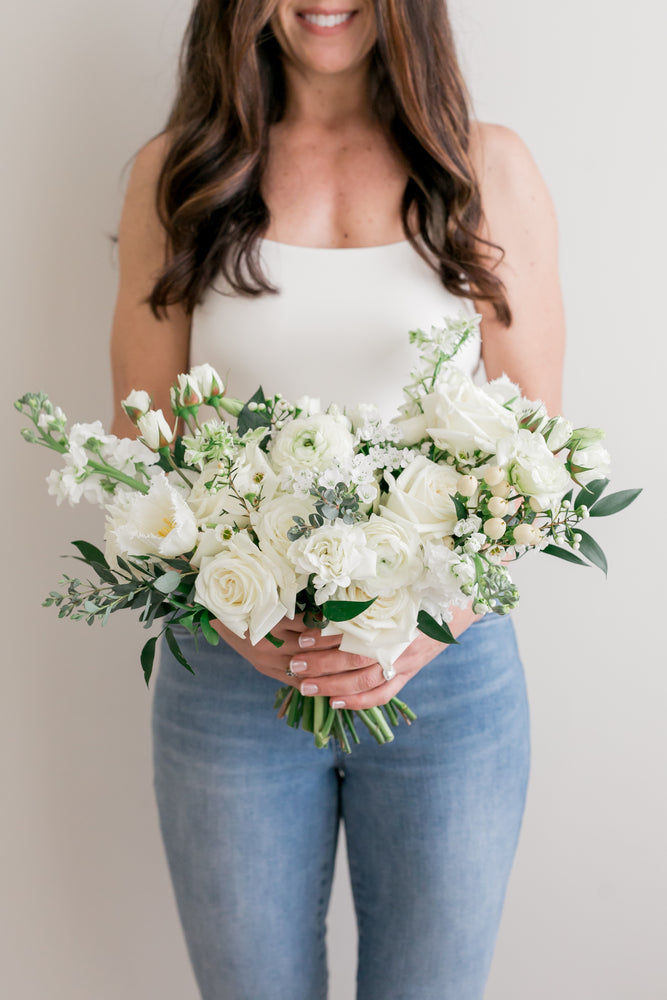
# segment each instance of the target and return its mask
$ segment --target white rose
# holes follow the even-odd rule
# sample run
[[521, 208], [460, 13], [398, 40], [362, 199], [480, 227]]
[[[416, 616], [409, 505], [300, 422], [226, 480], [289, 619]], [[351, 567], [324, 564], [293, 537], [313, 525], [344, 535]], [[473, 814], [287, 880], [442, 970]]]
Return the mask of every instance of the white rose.
[[606, 478], [611, 470], [611, 456], [599, 441], [591, 444], [588, 447], [576, 450], [573, 454], [572, 459], [573, 464], [585, 470], [577, 473], [577, 481], [584, 485], [598, 479]]
[[369, 520], [360, 526], [366, 537], [366, 544], [376, 555], [376, 577], [365, 581], [366, 590], [373, 596], [383, 593], [390, 593], [404, 587], [410, 587], [419, 579], [423, 572], [420, 537], [417, 531], [409, 525], [391, 521], [385, 518], [372, 514]]
[[273, 565], [245, 533], [235, 534], [222, 551], [211, 557], [204, 557], [195, 584], [196, 600], [214, 614], [219, 621], [242, 639], [249, 629], [251, 644], [256, 644], [284, 617], [288, 614], [288, 610], [280, 600]]
[[446, 376], [438, 384], [435, 392], [425, 397], [423, 404], [428, 433], [438, 447], [451, 453], [469, 455], [478, 450], [491, 454], [495, 453], [497, 440], [516, 431], [517, 423], [516, 416], [478, 387], [462, 372], [452, 366], [447, 369]]
[[144, 390], [132, 390], [126, 398], [122, 400], [121, 404], [125, 412], [132, 421], [136, 422], [137, 418], [151, 409], [151, 398], [148, 392]]
[[196, 545], [198, 532], [196, 520], [181, 493], [170, 484], [166, 476], [162, 474], [153, 478], [148, 494], [130, 492], [117, 495], [116, 502], [109, 506], [105, 534], [107, 545], [107, 558], [115, 564], [115, 555], [127, 556], [144, 555], [171, 558], [189, 552]]
[[517, 434], [515, 457], [510, 469], [510, 479], [523, 494], [536, 497], [545, 510], [557, 503], [567, 490], [569, 483], [569, 476], [563, 464], [554, 456], [540, 433], [532, 433], [527, 430], [522, 430]]
[[399, 429], [400, 433], [399, 444], [403, 446], [411, 446], [428, 437], [427, 427], [429, 422], [424, 413], [419, 413], [414, 415], [394, 418], [393, 422]]
[[343, 463], [352, 459], [354, 452], [354, 439], [349, 428], [349, 422], [343, 416], [328, 414], [315, 414], [311, 416], [301, 416], [287, 423], [276, 435], [270, 448], [270, 458], [273, 468], [278, 472], [286, 465], [296, 472], [303, 469], [325, 469], [336, 462]]
[[367, 547], [365, 534], [359, 526], [346, 525], [339, 521], [314, 530], [309, 537], [303, 537], [292, 543], [287, 551], [287, 557], [297, 573], [314, 574], [313, 582], [316, 589], [316, 604], [323, 604], [336, 589], [350, 586], [353, 579], [364, 580], [374, 575], [376, 570], [376, 554]]
[[348, 621], [331, 623], [322, 631], [323, 635], [343, 635], [340, 646], [341, 651], [373, 657], [383, 667], [390, 668], [418, 634], [417, 621], [419, 606], [411, 589], [404, 588], [376, 596], [360, 584], [353, 584], [345, 589], [336, 591], [335, 596], [336, 600], [358, 601], [363, 602], [375, 597], [375, 601], [363, 613]]
[[304, 498], [288, 495], [275, 497], [260, 505], [259, 509], [252, 517], [252, 526], [257, 536], [260, 548], [265, 554], [279, 568], [281, 580], [280, 592], [284, 603], [293, 603], [295, 596], [307, 583], [306, 573], [297, 574], [292, 564], [287, 557], [287, 552], [293, 542], [288, 538], [288, 531], [296, 526], [294, 516], [300, 516], [307, 524], [309, 516], [314, 512], [314, 505], [311, 498]]
[[142, 440], [149, 449], [156, 451], [169, 445], [173, 439], [174, 433], [164, 416], [163, 411], [159, 409], [156, 411], [150, 410], [138, 417], [136, 421]]
[[395, 479], [386, 471], [385, 477], [389, 485], [389, 493], [384, 504], [379, 511], [380, 515], [398, 523], [407, 523], [416, 529], [421, 536], [440, 537], [452, 534], [458, 519], [452, 496], [455, 492], [459, 474], [451, 466], [434, 463], [425, 456], [420, 455]]

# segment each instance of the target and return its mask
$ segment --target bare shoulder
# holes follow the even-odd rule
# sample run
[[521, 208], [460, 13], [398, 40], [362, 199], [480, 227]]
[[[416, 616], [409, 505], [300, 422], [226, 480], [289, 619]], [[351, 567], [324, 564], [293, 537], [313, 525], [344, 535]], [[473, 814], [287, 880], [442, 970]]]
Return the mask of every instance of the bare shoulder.
[[483, 210], [490, 226], [494, 219], [503, 227], [511, 217], [518, 219], [532, 218], [544, 225], [555, 225], [555, 214], [550, 193], [532, 154], [525, 142], [514, 130], [501, 125], [474, 121], [471, 128], [470, 152], [480, 186]]

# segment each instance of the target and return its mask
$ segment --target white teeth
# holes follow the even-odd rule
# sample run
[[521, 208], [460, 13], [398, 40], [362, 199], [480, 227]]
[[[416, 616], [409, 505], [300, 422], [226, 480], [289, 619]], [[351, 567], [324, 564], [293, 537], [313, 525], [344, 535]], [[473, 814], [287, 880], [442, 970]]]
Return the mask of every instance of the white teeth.
[[353, 12], [333, 15], [303, 14], [304, 19], [309, 23], [322, 27], [333, 27], [343, 23], [351, 17]]

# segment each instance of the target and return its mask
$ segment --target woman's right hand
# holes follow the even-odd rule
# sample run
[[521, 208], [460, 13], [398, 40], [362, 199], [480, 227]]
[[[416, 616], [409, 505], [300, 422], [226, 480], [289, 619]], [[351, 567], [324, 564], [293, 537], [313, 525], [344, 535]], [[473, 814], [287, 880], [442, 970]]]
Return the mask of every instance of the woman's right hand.
[[[314, 667], [318, 673], [331, 674], [362, 669], [375, 663], [373, 659], [354, 654], [342, 653], [338, 648], [342, 635], [323, 636], [319, 630], [307, 628], [300, 616], [292, 620], [284, 618], [270, 633], [284, 644], [278, 648], [266, 639], [260, 640], [256, 645], [252, 645], [247, 634], [245, 638], [241, 638], [227, 628], [218, 620], [211, 620], [211, 624], [226, 643], [247, 660], [261, 673], [274, 679], [282, 685], [287, 684], [299, 688], [303, 680], [306, 669]], [[293, 676], [287, 673], [288, 669], [292, 670]]]

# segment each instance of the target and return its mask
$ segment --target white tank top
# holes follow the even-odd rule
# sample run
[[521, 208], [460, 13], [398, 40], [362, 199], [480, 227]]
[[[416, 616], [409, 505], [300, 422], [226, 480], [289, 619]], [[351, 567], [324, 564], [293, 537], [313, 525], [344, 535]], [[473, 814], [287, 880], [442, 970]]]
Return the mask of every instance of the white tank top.
[[[403, 399], [402, 390], [419, 355], [408, 339], [409, 330], [441, 324], [444, 317], [475, 313], [473, 303], [447, 292], [437, 275], [406, 240], [392, 244], [360, 248], [310, 248], [262, 240], [260, 253], [264, 272], [280, 293], [250, 297], [234, 294], [221, 276], [192, 314], [190, 365], [210, 362], [228, 381], [228, 395], [248, 400], [260, 384], [267, 396], [279, 392], [290, 401], [305, 395], [320, 398], [323, 408], [333, 401], [344, 407], [363, 402], [376, 404], [386, 418], [392, 417]], [[456, 363], [471, 375], [480, 363], [480, 343], [478, 338], [467, 342]]]

